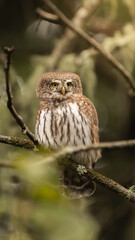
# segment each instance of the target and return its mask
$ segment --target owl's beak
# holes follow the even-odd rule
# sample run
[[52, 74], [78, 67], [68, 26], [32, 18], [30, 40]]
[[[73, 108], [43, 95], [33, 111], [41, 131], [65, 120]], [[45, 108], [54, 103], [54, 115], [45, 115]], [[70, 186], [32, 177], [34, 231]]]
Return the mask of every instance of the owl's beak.
[[65, 95], [65, 88], [63, 86], [62, 90], [62, 94]]

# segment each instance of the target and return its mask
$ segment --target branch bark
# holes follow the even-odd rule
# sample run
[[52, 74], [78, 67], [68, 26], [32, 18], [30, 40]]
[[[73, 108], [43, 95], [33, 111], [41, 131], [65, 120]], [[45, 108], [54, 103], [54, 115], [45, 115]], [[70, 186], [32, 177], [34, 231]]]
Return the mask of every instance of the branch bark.
[[55, 4], [54, 4], [49, 0], [44, 0], [44, 1], [54, 12], [54, 13], [58, 15], [58, 16], [64, 24], [65, 24], [73, 31], [80, 36], [88, 43], [91, 45], [102, 54], [105, 58], [114, 68], [118, 70], [118, 71], [125, 79], [130, 87], [133, 91], [135, 94], [135, 81], [133, 77], [131, 75], [119, 61], [108, 52], [107, 52], [102, 48], [98, 42], [97, 42], [90, 36], [78, 26], [72, 21], [71, 21], [57, 8]]
[[[36, 166], [44, 164], [48, 162], [57, 161], [61, 165], [63, 165], [74, 170], [75, 171], [77, 171], [78, 165], [78, 164], [68, 159], [67, 157], [77, 152], [91, 150], [99, 148], [110, 149], [114, 148], [129, 147], [135, 147], [135, 140], [129, 140], [125, 141], [121, 141], [106, 143], [92, 144], [88, 146], [74, 147], [70, 147], [64, 148], [56, 153], [52, 153], [50, 157], [44, 157], [44, 159], [35, 163], [37, 165]], [[123, 186], [109, 178], [106, 177], [95, 171], [91, 169], [86, 169], [86, 173], [84, 173], [87, 178], [91, 180], [93, 180], [104, 187], [113, 191], [119, 194], [123, 197], [133, 202], [135, 202], [135, 191], [134, 193], [135, 187], [133, 186], [132, 186], [128, 189], [124, 188]], [[8, 144], [19, 147], [22, 147], [26, 149], [33, 150], [37, 150], [37, 149], [31, 140], [9, 137], [0, 135], [0, 142]], [[10, 162], [4, 162], [0, 161], [0, 167], [15, 168], [16, 166]]]
[[17, 112], [14, 106], [13, 105], [13, 97], [11, 93], [11, 88], [9, 82], [9, 74], [11, 59], [11, 55], [14, 50], [14, 48], [13, 47], [9, 48], [10, 47], [6, 47], [5, 46], [4, 51], [6, 55], [6, 65], [4, 71], [5, 69], [6, 86], [6, 90], [8, 99], [7, 102], [7, 106], [9, 110], [19, 126], [21, 127], [23, 134], [27, 135], [32, 142], [36, 145], [38, 145], [38, 141], [34, 135], [28, 128], [23, 121], [21, 117]]
[[[135, 185], [132, 186], [128, 189], [124, 187], [118, 183], [111, 179], [91, 169], [86, 169], [83, 165], [83, 169], [84, 170], [85, 168], [85, 172], [81, 174], [90, 180], [92, 180], [106, 188], [120, 195], [124, 198], [134, 203], [135, 203]], [[71, 169], [76, 172], [76, 171], [80, 174], [78, 170], [78, 165], [80, 168], [81, 166], [74, 162], [68, 159], [59, 158], [55, 156], [56, 157], [53, 156], [49, 157], [51, 158], [45, 158], [45, 161], [42, 161], [42, 165], [43, 164], [48, 162], [47, 160], [49, 159], [49, 162], [52, 161], [56, 161], [57, 160], [59, 165], [62, 166], [66, 166], [66, 167]], [[9, 168], [16, 168], [16, 163], [0, 161], [0, 167]], [[36, 168], [38, 164], [39, 166], [39, 162], [33, 164], [36, 164]], [[17, 165], [18, 167], [18, 162]], [[61, 156], [62, 158], [62, 155]], [[40, 163], [41, 165], [41, 162]]]
[[[132, 202], [135, 202], [135, 187], [134, 185], [132, 186], [128, 189], [124, 187], [118, 183], [111, 179], [91, 169], [86, 169], [84, 166], [83, 171], [85, 168], [85, 172], [82, 174], [90, 180], [92, 180], [106, 188], [111, 190], [117, 193], [128, 200]], [[76, 163], [72, 161], [67, 156], [69, 155], [66, 153], [70, 152], [71, 154], [71, 152], [65, 149], [61, 150], [61, 151], [51, 155], [51, 156], [46, 158], [34, 164], [39, 165], [40, 165], [44, 164], [48, 162], [52, 162], [57, 160], [59, 165], [62, 166], [66, 166], [66, 167], [78, 172], [78, 166], [81, 166]]]
[[[92, 180], [106, 188], [111, 190], [117, 193], [123, 197], [124, 198], [132, 202], [135, 202], [135, 186], [132, 186], [128, 189], [127, 189], [118, 183], [111, 179], [107, 177], [106, 177], [99, 173], [91, 169], [86, 169], [86, 173], [82, 174], [85, 176], [89, 179]], [[63, 165], [75, 171], [77, 171], [78, 166], [79, 165], [69, 160], [65, 160], [63, 161], [59, 161], [59, 164]]]
[[36, 147], [32, 141], [27, 139], [23, 139], [16, 137], [6, 136], [0, 135], [0, 143], [2, 143], [10, 145], [17, 147], [24, 148], [29, 150], [33, 150], [33, 151], [37, 149]]
[[[133, 140], [125, 140], [109, 142], [103, 142], [96, 144], [92, 144], [85, 146], [71, 147], [67, 147], [62, 150], [58, 151], [58, 155], [60, 155], [61, 157], [61, 152], [63, 156], [63, 152], [64, 154], [63, 158], [64, 157], [65, 157], [69, 154], [78, 153], [76, 152], [85, 151], [96, 149], [117, 149], [122, 148], [135, 147], [135, 139], [131, 139]], [[19, 138], [17, 137], [6, 136], [0, 135], [0, 143], [3, 143], [15, 146], [16, 147], [20, 147], [22, 148], [34, 150], [37, 149], [35, 145], [31, 140]], [[42, 146], [40, 143], [39, 146]]]

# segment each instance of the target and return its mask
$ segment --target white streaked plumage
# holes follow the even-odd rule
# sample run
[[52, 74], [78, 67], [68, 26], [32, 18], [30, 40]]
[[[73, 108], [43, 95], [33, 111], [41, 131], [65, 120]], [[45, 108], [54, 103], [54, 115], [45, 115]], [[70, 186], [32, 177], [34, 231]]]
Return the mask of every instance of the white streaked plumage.
[[[40, 115], [39, 122], [37, 122], [35, 130], [35, 134], [38, 140], [47, 147], [58, 148], [58, 147], [67, 146], [76, 146], [87, 145], [91, 143], [91, 142], [90, 119], [86, 118], [82, 112], [80, 116], [80, 114], [77, 103], [69, 103], [66, 107], [66, 108], [63, 106], [59, 106], [52, 110], [53, 109], [46, 110], [42, 110]], [[91, 165], [91, 156], [94, 156], [89, 154], [89, 152], [85, 153], [84, 152], [82, 153], [76, 154], [73, 156], [76, 162], [79, 156], [79, 163], [84, 163], [85, 162], [87, 166]], [[62, 132], [60, 126], [62, 122], [63, 120], [63, 125]], [[66, 119], [64, 119], [64, 114], [66, 114]], [[51, 111], [53, 111], [53, 118], [51, 112]]]
[[[77, 145], [75, 146], [82, 145], [87, 145], [91, 143], [90, 121], [90, 119], [86, 119], [86, 118], [82, 113], [81, 116], [78, 110], [78, 105], [75, 103], [68, 103], [66, 110], [64, 106], [53, 109], [53, 114], [54, 116], [52, 118], [51, 110], [42, 110], [39, 118], [40, 124], [36, 123], [36, 130], [35, 132], [36, 136], [40, 141], [42, 143], [48, 147], [48, 146], [52, 147], [65, 146], [72, 146]], [[65, 122], [63, 125], [63, 131], [61, 131], [60, 124], [61, 121], [64, 121], [64, 115], [66, 112], [66, 117]], [[52, 131], [56, 134], [52, 135], [51, 128], [52, 128]], [[77, 125], [77, 128], [74, 126]], [[70, 133], [70, 138], [69, 139], [69, 135]], [[57, 130], [56, 132], [56, 128], [57, 126]], [[39, 128], [38, 130], [37, 132], [37, 128]], [[68, 132], [69, 130], [70, 132], [69, 134]], [[45, 134], [43, 133], [46, 132]]]

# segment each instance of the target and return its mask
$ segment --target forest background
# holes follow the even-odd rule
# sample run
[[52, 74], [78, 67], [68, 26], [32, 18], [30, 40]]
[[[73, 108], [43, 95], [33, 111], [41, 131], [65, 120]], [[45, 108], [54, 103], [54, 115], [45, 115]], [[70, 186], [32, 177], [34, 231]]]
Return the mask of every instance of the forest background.
[[[10, 68], [10, 77], [15, 107], [30, 130], [34, 133], [36, 115], [39, 105], [35, 92], [36, 80], [46, 71], [67, 71], [77, 73], [81, 79], [84, 93], [95, 105], [98, 113], [100, 128], [100, 142], [131, 139], [135, 138], [135, 100], [134, 93], [122, 75], [94, 48], [57, 19], [53, 23], [41, 19], [41, 9], [54, 14], [52, 10], [42, 1], [25, 0], [0, 0], [0, 135], [22, 137], [22, 133], [8, 110], [6, 105], [7, 99], [4, 68], [5, 64], [5, 55], [3, 51], [4, 46], [14, 46], [15, 50], [12, 56]], [[32, 239], [65, 240], [75, 239], [82, 240], [111, 240], [115, 239], [130, 240], [135, 240], [135, 205], [115, 193], [104, 188], [97, 184], [97, 191], [90, 199], [72, 200], [63, 198], [57, 190], [59, 174], [55, 163], [47, 163], [43, 166], [33, 166], [33, 161], [41, 160], [41, 156], [27, 150], [24, 150], [0, 143], [0, 161], [21, 162], [15, 170], [8, 168], [0, 167], [0, 239], [28, 240]], [[51, 1], [76, 25], [81, 27], [88, 35], [93, 37], [106, 51], [111, 53], [131, 74], [135, 79], [135, 0], [73, 0]], [[125, 148], [123, 149], [102, 150], [102, 157], [95, 166], [95, 170], [128, 188], [135, 183], [135, 148]], [[51, 153], [47, 152], [47, 156]], [[25, 164], [21, 163], [25, 160]]]

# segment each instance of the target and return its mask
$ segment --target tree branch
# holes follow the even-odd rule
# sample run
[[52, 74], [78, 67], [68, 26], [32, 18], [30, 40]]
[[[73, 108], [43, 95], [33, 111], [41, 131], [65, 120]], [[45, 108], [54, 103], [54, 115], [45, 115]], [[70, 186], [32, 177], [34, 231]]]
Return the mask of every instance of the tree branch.
[[133, 140], [123, 140], [119, 141], [107, 142], [103, 142], [95, 144], [91, 144], [86, 146], [81, 146], [68, 148], [68, 150], [67, 150], [69, 154], [76, 153], [82, 151], [86, 151], [96, 149], [115, 149], [120, 148], [135, 147], [135, 139], [131, 139]]
[[[117, 23], [109, 22], [107, 18], [107, 20], [103, 18], [95, 16], [92, 16], [92, 17], [89, 22], [85, 21], [86, 22], [85, 26], [86, 30], [90, 31], [94, 33], [98, 33], [100, 32], [105, 33], [111, 35], [117, 30], [121, 29], [124, 25], [124, 23]], [[44, 20], [55, 24], [62, 24], [62, 23], [59, 17], [55, 14], [49, 13], [42, 9], [38, 7], [36, 10], [36, 12], [40, 18], [40, 20]], [[100, 1], [99, 5], [101, 3]]]
[[44, 0], [44, 1], [50, 8], [51, 9], [55, 12], [64, 24], [65, 24], [72, 30], [80, 36], [87, 42], [100, 52], [113, 67], [118, 70], [118, 71], [125, 79], [133, 91], [134, 93], [135, 91], [135, 81], [133, 77], [131, 75], [119, 61], [108, 52], [107, 52], [102, 48], [98, 42], [97, 42], [90, 36], [78, 26], [76, 25], [71, 21], [57, 8], [55, 4], [54, 4], [49, 0]]
[[24, 148], [29, 150], [33, 150], [33, 151], [37, 149], [33, 142], [32, 141], [27, 139], [23, 139], [16, 137], [6, 136], [0, 135], [0, 143], [8, 144], [16, 147]]
[[[70, 154], [71, 155], [78, 152], [83, 151], [85, 151], [97, 149], [117, 149], [122, 148], [135, 147], [135, 139], [130, 139], [132, 140], [125, 140], [109, 142], [103, 142], [96, 144], [91, 144], [86, 146], [70, 147], [63, 148], [63, 149], [57, 152], [58, 156], [62, 154], [63, 157], [65, 157]], [[13, 137], [0, 135], [0, 143], [3, 143], [11, 145], [18, 147], [34, 150], [37, 149], [33, 142], [31, 140], [18, 138], [19, 137]], [[40, 143], [39, 146], [42, 146]]]
[[[132, 202], [135, 202], [135, 186], [132, 186], [128, 189], [127, 189], [118, 183], [111, 179], [107, 177], [106, 177], [99, 173], [91, 169], [85, 169], [86, 171], [83, 175], [89, 179], [90, 180], [92, 180], [106, 188], [111, 190], [117, 193], [128, 200]], [[60, 160], [59, 163], [61, 165], [63, 165], [75, 171], [77, 171], [78, 167], [78, 164], [73, 162], [74, 161], [68, 160]]]
[[17, 112], [13, 105], [13, 97], [11, 93], [11, 88], [9, 84], [9, 74], [11, 59], [11, 55], [14, 50], [14, 48], [13, 47], [9, 48], [10, 47], [5, 47], [4, 50], [6, 57], [6, 65], [4, 71], [5, 69], [6, 86], [6, 90], [8, 99], [7, 102], [7, 106], [9, 110], [13, 116], [19, 126], [21, 127], [23, 134], [27, 135], [32, 142], [36, 145], [38, 145], [38, 141], [32, 132], [30, 132], [30, 131], [23, 121], [21, 117]]
[[[61, 157], [59, 154], [59, 157], [55, 155], [56, 156], [46, 157], [42, 162], [40, 161], [40, 164], [39, 163], [39, 162], [33, 163], [37, 166], [38, 165], [43, 164], [48, 162], [49, 159], [49, 162], [57, 160], [59, 165], [62, 166], [66, 166], [66, 167], [71, 169], [76, 172], [77, 171], [79, 175], [80, 174], [86, 177], [87, 179], [92, 180], [106, 188], [112, 191], [117, 193], [123, 197], [124, 198], [134, 203], [135, 201], [135, 185], [132, 186], [128, 189], [124, 187], [110, 178], [106, 177], [99, 173], [91, 169], [87, 169], [83, 166], [76, 163], [66, 158], [67, 159], [63, 159], [63, 155], [61, 151]], [[0, 167], [11, 168], [16, 168], [16, 163], [14, 162], [8, 162], [0, 161]], [[82, 173], [80, 169], [81, 167], [84, 172]], [[17, 165], [18, 167], [18, 162]]]
[[[90, 180], [92, 180], [106, 188], [111, 190], [117, 193], [128, 200], [132, 201], [130, 202], [135, 202], [135, 187], [134, 185], [127, 189], [118, 183], [111, 179], [107, 177], [106, 177], [99, 173], [91, 169], [87, 169], [83, 166], [79, 165], [76, 163], [72, 161], [68, 158], [68, 154], [73, 154], [74, 152], [71, 153], [70, 149], [66, 148], [68, 149], [63, 149], [60, 151], [51, 155], [51, 156], [44, 159], [35, 163], [36, 165], [40, 165], [44, 164], [48, 162], [52, 162], [57, 160], [59, 165], [61, 166], [65, 166], [79, 173], [78, 168], [78, 166], [81, 167], [83, 167], [83, 171], [84, 171], [85, 168], [85, 172], [82, 174], [89, 179]], [[80, 171], [81, 175], [82, 173]], [[105, 148], [105, 145], [104, 146]]]
[[36, 12], [40, 18], [49, 22], [57, 24], [61, 24], [59, 23], [61, 22], [58, 16], [56, 15], [45, 11], [40, 8], [38, 8], [37, 7]]
[[[50, 56], [48, 61], [47, 68], [50, 72], [51, 71], [57, 68], [59, 63], [59, 61], [65, 53], [71, 52], [74, 48], [76, 44], [77, 37], [78, 37], [76, 33], [68, 28], [66, 28], [66, 29], [60, 40], [56, 46], [54, 48]], [[93, 14], [99, 6], [103, 0], [91, 0], [93, 1], [88, 1], [77, 10], [74, 17], [73, 16], [72, 23], [82, 28], [86, 28], [86, 24], [91, 18]], [[62, 21], [61, 22], [62, 24], [66, 26]]]
[[[67, 157], [77, 152], [91, 150], [101, 148], [108, 149], [126, 147], [134, 147], [135, 145], [135, 140], [129, 140], [125, 141], [120, 141], [95, 144], [92, 144], [88, 146], [72, 147], [62, 148], [64, 149], [57, 151], [59, 152], [52, 153], [50, 157], [44, 157], [44, 159], [35, 163], [37, 166], [40, 165], [44, 164], [48, 162], [56, 161], [57, 160], [60, 165], [63, 165], [74, 170], [75, 171], [77, 171], [78, 165], [78, 164], [68, 159]], [[109, 178], [106, 177], [95, 171], [90, 169], [86, 169], [86, 173], [84, 173], [87, 178], [91, 180], [93, 180], [104, 187], [113, 191], [119, 194], [123, 197], [133, 202], [135, 202], [135, 195], [134, 190], [135, 192], [135, 187], [133, 186], [132, 186], [128, 189], [125, 188], [118, 183]], [[0, 142], [3, 143], [9, 144], [14, 146], [21, 147], [31, 150], [37, 150], [37, 149], [31, 140], [9, 137], [0, 135]], [[7, 167], [11, 168], [15, 167], [15, 164], [0, 161], [0, 167]]]
[[38, 161], [37, 165], [43, 164], [48, 161], [48, 162], [53, 161], [57, 159], [64, 159], [68, 156], [73, 155], [71, 154], [78, 153], [84, 151], [92, 150], [97, 149], [116, 149], [130, 147], [135, 147], [135, 141], [134, 139], [132, 140], [119, 141], [109, 142], [104, 142], [96, 144], [92, 144], [85, 146], [71, 147], [67, 147], [63, 148], [60, 150], [54, 153], [52, 153], [52, 156], [44, 159], [40, 161]]

